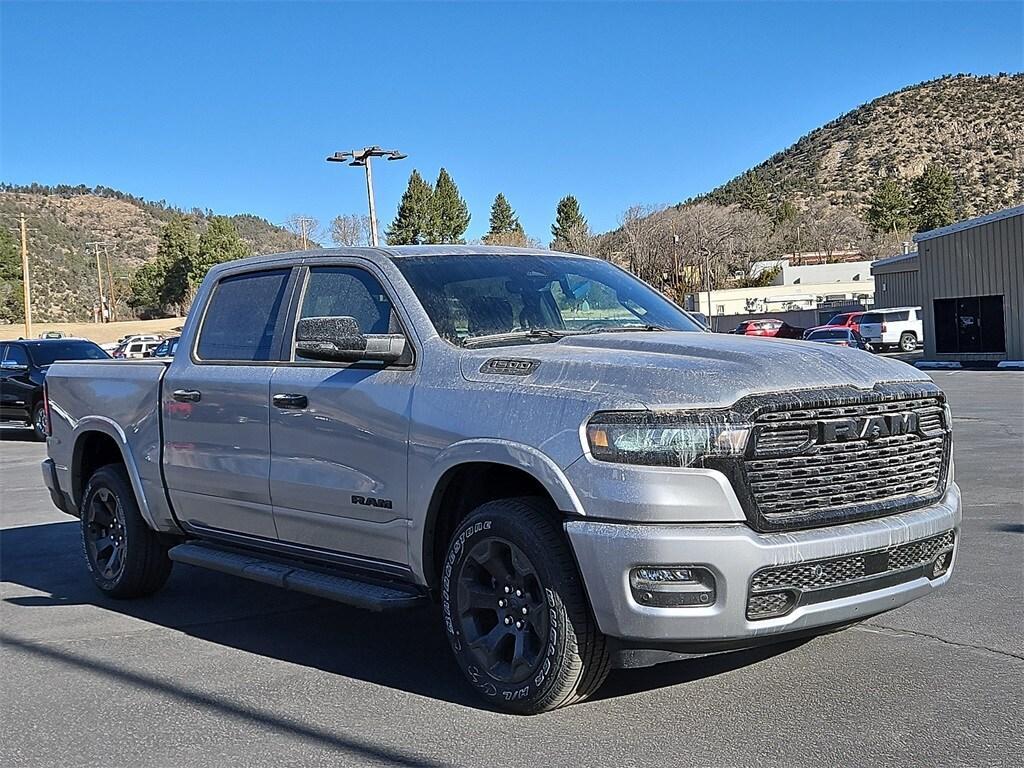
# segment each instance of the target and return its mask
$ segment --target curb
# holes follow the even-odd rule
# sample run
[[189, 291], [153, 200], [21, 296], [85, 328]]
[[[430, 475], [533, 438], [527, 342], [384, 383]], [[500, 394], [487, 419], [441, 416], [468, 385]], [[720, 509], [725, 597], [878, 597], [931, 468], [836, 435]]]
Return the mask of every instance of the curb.
[[918, 369], [928, 370], [931, 369], [975, 369], [982, 370], [999, 368], [997, 369], [1024, 370], [1024, 360], [1006, 360], [998, 362], [995, 366], [980, 360], [977, 364], [968, 363], [967, 365], [957, 361], [919, 361], [914, 364]]

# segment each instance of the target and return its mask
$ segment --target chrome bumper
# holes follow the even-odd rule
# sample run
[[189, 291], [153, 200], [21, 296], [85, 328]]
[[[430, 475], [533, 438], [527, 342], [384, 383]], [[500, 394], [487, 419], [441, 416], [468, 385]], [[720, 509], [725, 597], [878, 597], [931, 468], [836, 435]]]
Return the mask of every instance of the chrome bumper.
[[[901, 514], [838, 526], [790, 533], [760, 534], [741, 524], [667, 525], [636, 525], [575, 520], [565, 523], [600, 630], [607, 635], [627, 640], [672, 643], [754, 641], [768, 636], [842, 624], [896, 608], [945, 585], [955, 565], [961, 518], [960, 490], [951, 482], [945, 496], [937, 504]], [[760, 569], [888, 549], [952, 530], [957, 533], [952, 565], [941, 577], [932, 578], [922, 575], [894, 585], [868, 578], [859, 583], [864, 591], [848, 590], [839, 598], [799, 605], [784, 617], [755, 620], [747, 619], [747, 603], [753, 575]], [[713, 572], [716, 582], [715, 603], [709, 606], [669, 608], [641, 605], [635, 600], [629, 583], [630, 569], [641, 566], [674, 566], [699, 565]]]

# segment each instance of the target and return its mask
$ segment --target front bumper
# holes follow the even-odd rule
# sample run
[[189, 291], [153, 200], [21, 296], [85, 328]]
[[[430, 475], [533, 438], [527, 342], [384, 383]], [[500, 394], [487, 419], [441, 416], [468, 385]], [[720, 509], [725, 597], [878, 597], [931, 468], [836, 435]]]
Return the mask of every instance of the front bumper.
[[[574, 520], [565, 523], [598, 625], [604, 634], [625, 640], [661, 644], [757, 642], [767, 636], [794, 633], [851, 622], [898, 607], [944, 586], [952, 573], [958, 549], [961, 514], [960, 490], [953, 482], [937, 504], [897, 515], [824, 528], [787, 533], [759, 534], [743, 524], [641, 525]], [[774, 619], [748, 620], [747, 605], [752, 576], [760, 569], [888, 549], [953, 530], [957, 534], [952, 564], [942, 576], [933, 579], [922, 575], [893, 585], [884, 579], [866, 579], [837, 598], [799, 605], [788, 614]], [[671, 608], [642, 605], [635, 600], [629, 583], [630, 570], [642, 566], [664, 566], [699, 565], [713, 572], [716, 582], [716, 601], [710, 606]]]

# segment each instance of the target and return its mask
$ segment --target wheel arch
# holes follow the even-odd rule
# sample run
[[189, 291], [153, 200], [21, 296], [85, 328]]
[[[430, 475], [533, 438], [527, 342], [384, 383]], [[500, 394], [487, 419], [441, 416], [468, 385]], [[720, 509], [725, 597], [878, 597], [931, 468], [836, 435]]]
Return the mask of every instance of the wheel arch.
[[520, 496], [541, 496], [550, 501], [552, 508], [564, 517], [584, 514], [580, 500], [558, 465], [549, 457], [532, 447], [495, 440], [456, 444], [444, 452], [434, 464], [425, 515], [418, 547], [412, 547], [411, 555], [419, 557], [419, 563], [413, 562], [414, 570], [420, 570], [427, 585], [433, 588], [439, 583], [441, 561], [451, 532], [474, 509], [487, 501]]
[[92, 417], [79, 423], [75, 433], [70, 469], [70, 492], [76, 509], [80, 507], [84, 491], [90, 476], [100, 467], [112, 464], [120, 464], [125, 467], [142, 516], [150, 527], [156, 529], [143, 487], [142, 480], [123, 431], [116, 423], [101, 417]]

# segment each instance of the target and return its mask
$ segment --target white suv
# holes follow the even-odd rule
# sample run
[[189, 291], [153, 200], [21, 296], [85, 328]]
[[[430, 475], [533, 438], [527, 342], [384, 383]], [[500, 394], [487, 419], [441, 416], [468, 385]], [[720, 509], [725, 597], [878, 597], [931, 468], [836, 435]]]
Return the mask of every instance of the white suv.
[[871, 311], [862, 315], [859, 322], [859, 332], [875, 349], [897, 347], [903, 352], [914, 352], [923, 341], [922, 311], [920, 307], [903, 307], [901, 308], [890, 308]]

